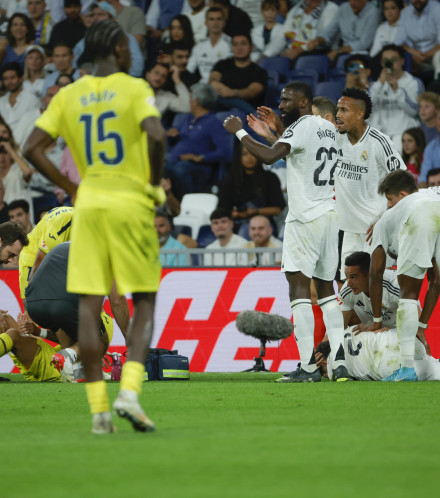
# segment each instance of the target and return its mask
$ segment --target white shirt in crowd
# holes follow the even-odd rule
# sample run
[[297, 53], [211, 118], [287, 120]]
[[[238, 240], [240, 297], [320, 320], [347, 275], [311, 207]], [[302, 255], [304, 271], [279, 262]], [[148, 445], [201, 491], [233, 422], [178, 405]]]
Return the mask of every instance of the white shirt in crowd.
[[[213, 254], [205, 254], [203, 258], [204, 262], [204, 266], [248, 266], [248, 254], [224, 253], [215, 253]], [[206, 248], [207, 250], [216, 249], [240, 249], [244, 247], [248, 241], [239, 235], [233, 234], [229, 243], [225, 246], [220, 246], [220, 242], [217, 240], [210, 244]]]
[[252, 29], [251, 33], [251, 37], [253, 45], [253, 51], [251, 55], [252, 60], [255, 61], [259, 59], [263, 56], [268, 57], [272, 57], [280, 55], [284, 48], [286, 43], [285, 38], [285, 30], [284, 25], [277, 23], [271, 30], [269, 43], [265, 45], [264, 36], [264, 30], [265, 24], [261, 23]]
[[210, 74], [214, 66], [219, 60], [227, 58], [232, 55], [231, 48], [231, 40], [229, 36], [225, 34], [223, 34], [216, 44], [213, 46], [209, 38], [196, 44], [193, 49], [187, 65], [187, 70], [194, 74], [198, 69], [201, 76], [200, 82], [208, 83], [209, 81]]
[[374, 39], [372, 46], [370, 50], [370, 56], [373, 57], [377, 55], [382, 49], [386, 45], [390, 44], [394, 44], [397, 34], [403, 29], [401, 23], [400, 18], [395, 25], [391, 25], [386, 21], [380, 24], [376, 31]]

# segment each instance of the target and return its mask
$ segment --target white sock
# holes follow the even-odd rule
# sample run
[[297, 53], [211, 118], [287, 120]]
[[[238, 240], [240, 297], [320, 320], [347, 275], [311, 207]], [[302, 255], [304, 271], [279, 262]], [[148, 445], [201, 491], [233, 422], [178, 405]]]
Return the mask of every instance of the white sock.
[[339, 308], [336, 296], [329, 296], [317, 301], [323, 313], [323, 318], [326, 329], [326, 332], [330, 343], [331, 353], [330, 352], [333, 368], [337, 368], [341, 365], [345, 365], [344, 338], [344, 322], [342, 313]]
[[399, 299], [399, 304], [397, 312], [397, 334], [402, 361], [402, 366], [405, 367], [414, 368], [415, 340], [418, 328], [418, 301], [407, 299]]
[[291, 302], [291, 307], [293, 315], [294, 333], [300, 355], [301, 365], [302, 369], [310, 373], [316, 370], [316, 366], [314, 356], [314, 316], [310, 299], [298, 299]]
[[63, 348], [65, 349], [61, 350], [60, 351], [61, 354], [66, 353], [69, 357], [71, 359], [72, 363], [75, 363], [77, 360], [77, 353], [71, 348]]

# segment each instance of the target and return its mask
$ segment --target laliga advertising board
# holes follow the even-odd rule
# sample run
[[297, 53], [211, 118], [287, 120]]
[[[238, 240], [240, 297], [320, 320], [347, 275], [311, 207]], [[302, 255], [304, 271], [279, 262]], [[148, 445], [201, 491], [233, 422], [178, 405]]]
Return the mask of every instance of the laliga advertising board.
[[[156, 303], [155, 324], [152, 347], [175, 349], [190, 358], [190, 370], [194, 372], [238, 372], [252, 367], [254, 356], [258, 356], [259, 340], [243, 334], [236, 329], [235, 320], [238, 313], [245, 310], [256, 310], [274, 313], [292, 319], [286, 279], [279, 269], [233, 268], [216, 269], [164, 269]], [[265, 366], [272, 371], [291, 371], [297, 366], [299, 355], [293, 335], [286, 339], [266, 344]], [[0, 274], [0, 308], [8, 311], [14, 318], [22, 309], [18, 286], [18, 272], [14, 270], [2, 270]], [[434, 357], [440, 357], [440, 340], [437, 329], [440, 322], [440, 313], [437, 307], [431, 319], [427, 336]], [[319, 307], [314, 306], [315, 324], [315, 343], [320, 341], [325, 332]], [[125, 350], [123, 337], [115, 322], [115, 331], [110, 350], [121, 352]], [[11, 372], [14, 366], [8, 355], [0, 359], [0, 372]], [[109, 303], [105, 302], [106, 311], [110, 312]], [[425, 282], [423, 295], [427, 292]]]

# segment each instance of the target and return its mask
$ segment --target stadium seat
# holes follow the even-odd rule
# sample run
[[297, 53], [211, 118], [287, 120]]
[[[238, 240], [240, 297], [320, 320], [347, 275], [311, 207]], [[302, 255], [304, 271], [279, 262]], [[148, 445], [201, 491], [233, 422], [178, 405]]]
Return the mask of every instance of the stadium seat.
[[310, 85], [314, 94], [314, 90], [319, 80], [319, 72], [315, 69], [305, 69], [299, 70], [294, 68], [289, 74], [288, 81], [302, 81]]
[[175, 226], [183, 225], [191, 227], [191, 235], [195, 240], [198, 237], [200, 226], [210, 224], [209, 216], [216, 207], [218, 202], [218, 197], [212, 194], [196, 193], [194, 194], [187, 194], [183, 196], [181, 204], [181, 212], [179, 216], [175, 217], [173, 221]]
[[342, 91], [345, 85], [345, 81], [328, 81], [324, 82], [321, 82], [316, 85], [315, 96], [324, 96], [330, 98], [336, 105], [341, 95]]
[[325, 81], [327, 77], [330, 60], [326, 55], [306, 55], [298, 58], [295, 65], [295, 69], [300, 71], [309, 69], [313, 69], [317, 71], [319, 75], [320, 81]]
[[211, 230], [211, 226], [209, 225], [204, 225], [200, 227], [199, 233], [197, 239], [198, 247], [200, 248], [204, 248], [216, 240], [216, 238], [212, 232]]
[[280, 76], [280, 81], [286, 81], [289, 71], [290, 73], [290, 68], [291, 62], [289, 58], [280, 56], [275, 57], [269, 57], [261, 59], [258, 63], [259, 66], [267, 71], [273, 71], [277, 72]]

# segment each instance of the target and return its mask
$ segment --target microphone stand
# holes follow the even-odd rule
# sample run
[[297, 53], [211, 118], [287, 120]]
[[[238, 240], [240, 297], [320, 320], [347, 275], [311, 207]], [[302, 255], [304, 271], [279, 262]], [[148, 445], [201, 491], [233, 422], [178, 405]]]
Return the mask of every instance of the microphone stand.
[[245, 372], [268, 372], [270, 371], [265, 368], [265, 365], [263, 359], [265, 355], [266, 346], [267, 338], [264, 338], [260, 337], [260, 345], [259, 356], [257, 357], [253, 357], [255, 362], [253, 367], [249, 369], [242, 371]]

